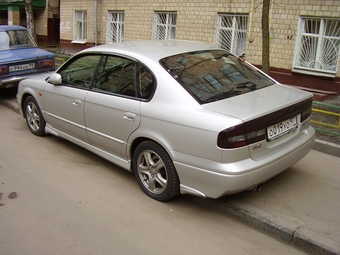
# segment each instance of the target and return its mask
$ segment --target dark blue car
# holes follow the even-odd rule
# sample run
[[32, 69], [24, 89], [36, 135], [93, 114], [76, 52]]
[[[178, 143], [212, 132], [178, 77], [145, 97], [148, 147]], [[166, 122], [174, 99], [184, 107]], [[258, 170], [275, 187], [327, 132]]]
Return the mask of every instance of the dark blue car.
[[30, 74], [56, 70], [55, 69], [55, 55], [52, 53], [38, 48], [38, 46], [29, 33], [26, 28], [19, 26], [0, 25], [0, 89], [9, 88], [16, 86], [20, 80], [24, 79]]

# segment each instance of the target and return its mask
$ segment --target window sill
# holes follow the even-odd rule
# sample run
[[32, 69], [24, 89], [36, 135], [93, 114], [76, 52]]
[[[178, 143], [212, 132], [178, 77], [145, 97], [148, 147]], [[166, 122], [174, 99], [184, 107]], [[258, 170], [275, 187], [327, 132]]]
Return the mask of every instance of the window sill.
[[85, 39], [81, 39], [83, 40], [75, 40], [71, 41], [71, 43], [78, 44], [86, 44], [87, 42], [87, 40]]
[[293, 68], [292, 72], [294, 73], [298, 73], [303, 74], [316, 76], [320, 77], [335, 78], [336, 76], [336, 74], [331, 73], [327, 73], [320, 71], [312, 71], [308, 70], [300, 69]]

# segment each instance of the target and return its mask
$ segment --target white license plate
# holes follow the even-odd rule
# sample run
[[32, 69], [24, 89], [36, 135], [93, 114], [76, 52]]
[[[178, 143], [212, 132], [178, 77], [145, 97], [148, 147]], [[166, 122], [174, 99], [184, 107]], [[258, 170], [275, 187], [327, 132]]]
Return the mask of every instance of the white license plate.
[[267, 136], [268, 140], [273, 140], [286, 134], [294, 130], [298, 127], [297, 119], [297, 115], [286, 120], [271, 126], [267, 127]]
[[27, 64], [20, 65], [10, 66], [9, 68], [9, 72], [21, 71], [22, 70], [34, 69], [35, 67], [35, 63], [31, 63]]

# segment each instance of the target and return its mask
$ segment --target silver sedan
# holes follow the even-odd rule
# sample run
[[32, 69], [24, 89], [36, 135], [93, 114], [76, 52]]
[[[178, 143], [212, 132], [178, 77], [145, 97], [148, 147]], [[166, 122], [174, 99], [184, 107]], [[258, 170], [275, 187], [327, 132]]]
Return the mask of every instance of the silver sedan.
[[218, 48], [199, 43], [172, 40], [168, 41], [134, 41], [90, 47], [74, 56], [46, 79], [27, 79], [20, 82], [17, 97], [20, 110], [32, 133], [39, 136], [50, 134], [66, 139], [97, 154], [134, 174], [142, 190], [149, 196], [160, 201], [166, 201], [180, 194], [190, 194], [203, 197], [215, 198], [253, 188], [283, 171], [304, 157], [312, 148], [316, 133], [310, 125], [312, 98], [310, 93], [282, 85], [271, 78], [243, 59]]

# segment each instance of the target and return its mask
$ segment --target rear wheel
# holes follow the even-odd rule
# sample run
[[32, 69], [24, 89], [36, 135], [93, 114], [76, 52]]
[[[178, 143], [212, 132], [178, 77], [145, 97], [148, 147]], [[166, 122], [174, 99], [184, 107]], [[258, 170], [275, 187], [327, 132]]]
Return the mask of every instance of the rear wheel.
[[159, 201], [166, 201], [171, 199], [179, 194], [179, 179], [176, 170], [170, 157], [165, 150], [161, 146], [154, 142], [150, 141], [145, 141], [138, 145], [134, 153], [133, 158], [133, 168], [135, 176], [140, 186], [145, 193], [152, 198]]
[[42, 136], [45, 135], [45, 127], [46, 123], [43, 117], [40, 109], [36, 101], [32, 96], [28, 96], [25, 101], [24, 104], [25, 117], [27, 124], [29, 128], [32, 133], [38, 136]]

